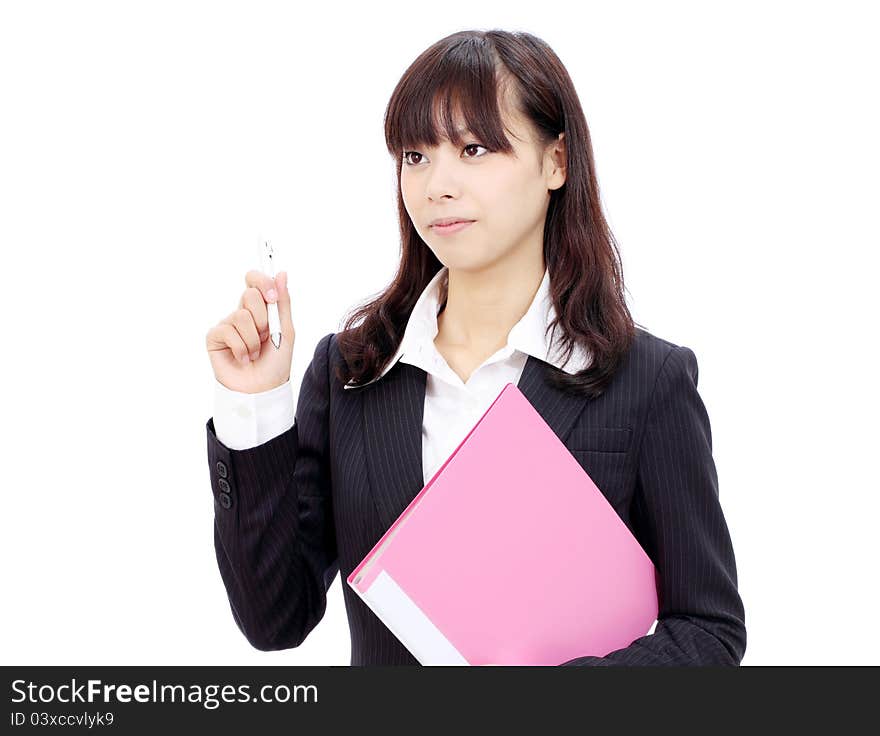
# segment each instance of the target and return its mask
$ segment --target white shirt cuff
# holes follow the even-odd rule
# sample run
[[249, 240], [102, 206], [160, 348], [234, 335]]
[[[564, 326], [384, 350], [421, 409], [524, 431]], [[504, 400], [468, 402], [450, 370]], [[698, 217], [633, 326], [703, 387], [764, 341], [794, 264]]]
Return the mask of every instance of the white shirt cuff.
[[275, 388], [259, 393], [245, 393], [231, 390], [215, 379], [214, 410], [214, 428], [218, 440], [229, 449], [238, 450], [248, 449], [264, 443], [283, 433], [294, 425], [295, 408], [290, 380]]

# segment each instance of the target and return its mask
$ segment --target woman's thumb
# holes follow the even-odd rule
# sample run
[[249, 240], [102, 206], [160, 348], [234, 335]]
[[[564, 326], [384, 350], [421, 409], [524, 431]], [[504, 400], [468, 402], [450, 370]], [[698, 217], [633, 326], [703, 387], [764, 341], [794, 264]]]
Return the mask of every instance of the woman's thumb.
[[278, 296], [277, 303], [280, 322], [283, 336], [289, 340], [291, 339], [293, 334], [290, 299], [288, 288], [286, 271], [281, 271], [276, 276], [275, 280], [277, 287]]

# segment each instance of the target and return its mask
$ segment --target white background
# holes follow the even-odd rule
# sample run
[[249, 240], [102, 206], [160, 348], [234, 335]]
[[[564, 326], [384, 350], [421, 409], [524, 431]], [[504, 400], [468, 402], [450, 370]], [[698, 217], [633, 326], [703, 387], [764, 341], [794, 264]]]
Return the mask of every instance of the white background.
[[711, 418], [721, 501], [733, 539], [749, 637], [744, 664], [878, 664], [877, 348], [878, 138], [876, 25], [869, 21], [869, 3], [545, 3], [481, 2], [332, 4], [177, 2], [5, 2], [0, 10], [0, 236], [3, 282], [2, 642], [5, 664], [349, 664], [350, 642], [339, 576], [330, 591], [326, 616], [300, 648], [266, 654], [251, 648], [234, 624], [215, 559], [205, 423], [212, 412], [213, 376], [205, 349], [205, 332], [237, 306], [247, 269], [255, 268], [258, 233], [272, 237], [289, 276], [297, 338], [292, 369], [295, 391], [319, 337], [339, 329], [347, 311], [388, 284], [399, 256], [393, 168], [383, 145], [382, 118], [391, 90], [414, 57], [439, 38], [462, 28], [526, 30], [546, 40], [568, 66], [590, 125], [604, 205], [622, 251], [630, 306], [636, 320], [660, 337], [695, 350], [699, 363], [699, 389]]

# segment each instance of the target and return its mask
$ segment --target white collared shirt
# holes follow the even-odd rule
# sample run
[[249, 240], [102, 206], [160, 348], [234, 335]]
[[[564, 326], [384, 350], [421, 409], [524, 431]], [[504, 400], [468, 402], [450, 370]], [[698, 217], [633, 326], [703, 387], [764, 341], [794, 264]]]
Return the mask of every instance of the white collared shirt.
[[[568, 362], [562, 363], [563, 352], [558, 342], [545, 337], [546, 329], [556, 315], [549, 294], [549, 275], [547, 269], [526, 314], [510, 329], [506, 345], [487, 358], [471, 374], [466, 383], [453, 371], [433, 342], [438, 332], [437, 315], [448, 287], [448, 269], [444, 266], [428, 284], [414, 306], [398, 349], [376, 380], [380, 380], [399, 360], [421, 368], [427, 373], [422, 435], [424, 483], [428, 481], [473, 427], [508, 382], [518, 384], [529, 354], [569, 373], [577, 372], [590, 365], [589, 355], [576, 345]], [[215, 380], [214, 425], [218, 440], [230, 449], [246, 449], [266, 442], [288, 430], [293, 425], [295, 404], [290, 380], [266, 392], [251, 394], [232, 391]], [[358, 389], [349, 382], [343, 389]]]

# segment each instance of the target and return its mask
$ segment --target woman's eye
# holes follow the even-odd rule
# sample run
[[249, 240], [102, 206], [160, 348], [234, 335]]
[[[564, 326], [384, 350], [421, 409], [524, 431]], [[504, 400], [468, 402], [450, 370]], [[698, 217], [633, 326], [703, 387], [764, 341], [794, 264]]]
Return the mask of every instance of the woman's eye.
[[[465, 146], [463, 150], [467, 151], [465, 150], [472, 148], [483, 148], [488, 151], [489, 150], [484, 148], [486, 147], [479, 144], [478, 144], [472, 143], [474, 144], [469, 144]], [[466, 156], [470, 158], [474, 158], [479, 157], [479, 155], [476, 155], [472, 156]]]
[[[423, 155], [416, 151], [403, 151], [403, 160], [408, 165], [415, 165], [420, 163], [421, 159], [414, 161], [413, 160], [406, 158], [411, 155], [419, 157]], [[469, 149], [482, 148], [487, 152], [489, 151], [484, 145], [472, 143], [464, 146], [463, 151], [467, 151]], [[465, 155], [466, 158], [478, 158], [485, 154], [476, 154], [474, 155]]]

